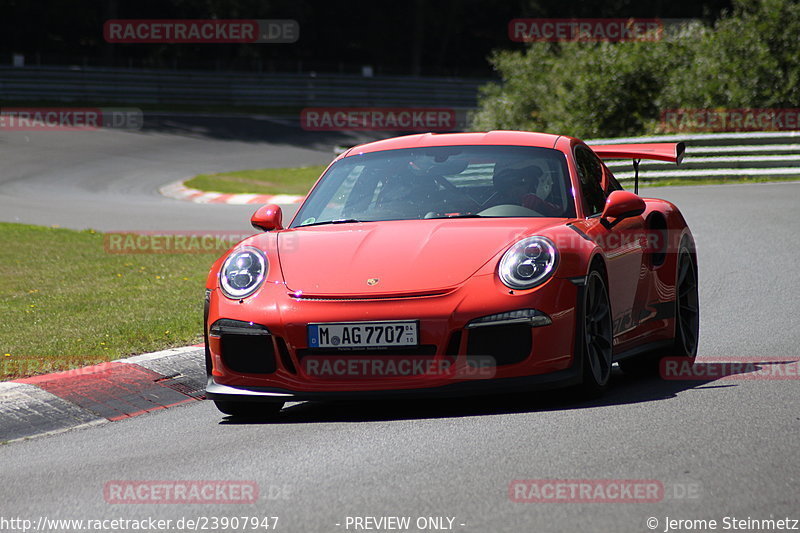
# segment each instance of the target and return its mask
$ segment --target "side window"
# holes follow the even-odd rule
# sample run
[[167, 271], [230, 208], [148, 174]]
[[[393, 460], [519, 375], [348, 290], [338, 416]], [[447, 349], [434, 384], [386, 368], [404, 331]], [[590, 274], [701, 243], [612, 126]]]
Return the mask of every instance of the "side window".
[[589, 216], [601, 213], [604, 208], [606, 197], [604, 193], [602, 185], [603, 175], [603, 166], [600, 160], [588, 149], [580, 146], [575, 149], [575, 155], [581, 187], [584, 205], [587, 215]]

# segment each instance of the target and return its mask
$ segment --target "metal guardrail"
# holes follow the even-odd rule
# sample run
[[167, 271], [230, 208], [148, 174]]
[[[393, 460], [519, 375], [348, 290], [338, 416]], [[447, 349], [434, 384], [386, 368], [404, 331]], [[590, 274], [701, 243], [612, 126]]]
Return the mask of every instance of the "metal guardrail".
[[344, 107], [399, 106], [475, 108], [478, 87], [490, 80], [434, 77], [363, 76], [323, 74], [277, 74], [227, 73], [196, 71], [170, 71], [99, 68], [27, 67], [18, 68], [0, 65], [0, 100], [145, 104], [182, 104], [244, 107], [249, 106], [278, 107], [340, 106]]

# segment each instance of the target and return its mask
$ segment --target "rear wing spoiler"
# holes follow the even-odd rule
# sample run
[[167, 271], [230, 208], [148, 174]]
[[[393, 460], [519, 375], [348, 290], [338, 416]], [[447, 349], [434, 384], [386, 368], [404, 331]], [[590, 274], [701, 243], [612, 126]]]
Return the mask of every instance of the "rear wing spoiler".
[[672, 162], [680, 164], [685, 154], [685, 145], [682, 141], [677, 143], [657, 143], [593, 145], [590, 147], [600, 159], [639, 159], [658, 160]]
[[592, 145], [590, 147], [600, 159], [632, 159], [635, 172], [635, 191], [638, 195], [638, 170], [640, 159], [667, 161], [680, 164], [684, 158], [685, 152], [685, 145], [682, 141], [677, 143], [658, 143], [624, 144]]

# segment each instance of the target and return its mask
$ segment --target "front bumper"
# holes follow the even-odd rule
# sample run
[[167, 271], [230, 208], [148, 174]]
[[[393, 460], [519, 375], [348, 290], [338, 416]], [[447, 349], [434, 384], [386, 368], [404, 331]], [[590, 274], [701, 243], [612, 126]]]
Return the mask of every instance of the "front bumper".
[[372, 399], [397, 399], [444, 398], [528, 391], [539, 391], [555, 389], [579, 384], [581, 380], [581, 372], [578, 363], [568, 369], [540, 375], [453, 383], [432, 387], [399, 389], [357, 390], [295, 391], [277, 388], [263, 387], [253, 387], [245, 388], [223, 385], [215, 382], [213, 377], [209, 376], [206, 391], [206, 398], [213, 400], [244, 402], [269, 402], [328, 401], [342, 401]]
[[[528, 291], [510, 291], [492, 275], [474, 276], [462, 286], [441, 294], [408, 298], [362, 299], [307, 299], [294, 297], [280, 284], [266, 286], [254, 297], [241, 301], [231, 300], [211, 291], [206, 328], [221, 319], [249, 322], [264, 326], [266, 333], [254, 344], [235, 342], [220, 335], [208, 335], [207, 356], [209, 375], [207, 394], [210, 399], [245, 401], [287, 401], [389, 397], [457, 396], [519, 390], [553, 388], [578, 383], [580, 371], [574, 363], [575, 319], [579, 288], [567, 279], [553, 278], [541, 286]], [[307, 339], [307, 323], [377, 321], [416, 320], [419, 325], [419, 346], [409, 350], [341, 352], [309, 349]], [[452, 372], [384, 376], [342, 375], [319, 377], [308, 372], [308, 361], [313, 358], [354, 359], [412, 359], [446, 363]], [[478, 319], [521, 309], [535, 309], [547, 315], [549, 324], [539, 323], [526, 325], [501, 323], [473, 327]], [[476, 358], [481, 360], [482, 372], [472, 373], [460, 371], [474, 364]], [[230, 354], [237, 351], [235, 360]]]

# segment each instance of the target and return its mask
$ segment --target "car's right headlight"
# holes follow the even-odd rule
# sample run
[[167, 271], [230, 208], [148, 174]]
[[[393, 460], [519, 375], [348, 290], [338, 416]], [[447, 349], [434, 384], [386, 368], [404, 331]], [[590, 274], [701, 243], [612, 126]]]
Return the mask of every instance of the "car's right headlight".
[[242, 247], [231, 253], [225, 261], [220, 271], [219, 277], [221, 290], [229, 299], [240, 299], [251, 295], [262, 285], [268, 270], [268, 262], [262, 251], [253, 247]]
[[498, 274], [502, 282], [510, 288], [523, 290], [535, 287], [545, 282], [553, 273], [556, 267], [558, 259], [558, 253], [553, 242], [542, 236], [532, 236], [524, 239], [514, 244], [504, 255], [499, 263]]

